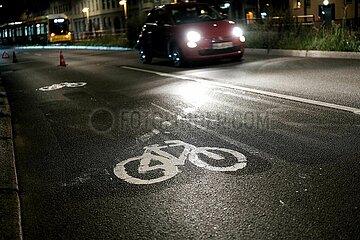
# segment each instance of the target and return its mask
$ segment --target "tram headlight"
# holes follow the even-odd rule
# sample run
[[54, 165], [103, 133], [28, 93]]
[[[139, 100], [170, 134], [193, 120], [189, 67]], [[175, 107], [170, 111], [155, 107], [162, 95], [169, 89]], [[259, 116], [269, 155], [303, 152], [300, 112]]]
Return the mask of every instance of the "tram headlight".
[[57, 34], [53, 33], [50, 33], [52, 34], [49, 36], [53, 37]]

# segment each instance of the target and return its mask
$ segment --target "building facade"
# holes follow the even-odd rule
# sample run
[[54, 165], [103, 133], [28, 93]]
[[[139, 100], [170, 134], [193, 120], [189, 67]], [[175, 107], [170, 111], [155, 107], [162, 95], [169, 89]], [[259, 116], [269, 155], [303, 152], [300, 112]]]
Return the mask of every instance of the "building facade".
[[[49, 8], [45, 10], [45, 14], [55, 14], [64, 13], [69, 17], [71, 25], [71, 29], [74, 34], [75, 39], [82, 39], [91, 36], [122, 34], [126, 32], [126, 28], [131, 28], [142, 24], [148, 12], [155, 6], [176, 2], [181, 0], [80, 0], [54, 0], [50, 2]], [[266, 12], [267, 9], [277, 9], [283, 12], [290, 10], [291, 14], [296, 17], [296, 21], [314, 23], [318, 25], [324, 24], [328, 25], [341, 23], [350, 26], [359, 26], [359, 22], [358, 13], [359, 9], [358, 0], [286, 0], [282, 1], [268, 0], [248, 0], [244, 1], [236, 0], [195, 0], [201, 2], [208, 2], [213, 5], [217, 5], [219, 10], [224, 10], [229, 16], [229, 18], [245, 24], [255, 23], [257, 19], [270, 17]]]
[[143, 21], [147, 14], [154, 5], [159, 5], [168, 3], [172, 0], [159, 0], [155, 1], [149, 0], [133, 0], [121, 1], [121, 5], [119, 0], [55, 0], [50, 3], [50, 7], [46, 10], [46, 14], [53, 14], [64, 13], [69, 17], [71, 25], [71, 29], [74, 33], [75, 39], [80, 39], [92, 36], [97, 36], [111, 34], [120, 34], [126, 31], [127, 22]]
[[308, 16], [308, 22], [312, 18], [315, 23], [320, 24], [328, 25], [335, 24], [343, 24], [347, 26], [359, 26], [359, 7], [358, 0], [289, 0], [289, 6], [292, 11], [294, 16], [301, 17]]

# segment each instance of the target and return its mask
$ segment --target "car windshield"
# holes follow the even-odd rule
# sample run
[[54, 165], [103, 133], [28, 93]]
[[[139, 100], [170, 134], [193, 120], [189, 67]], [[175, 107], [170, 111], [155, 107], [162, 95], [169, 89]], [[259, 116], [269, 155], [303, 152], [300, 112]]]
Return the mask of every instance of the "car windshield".
[[210, 7], [206, 5], [197, 5], [195, 6], [185, 6], [180, 8], [172, 9], [171, 12], [172, 15], [176, 24], [192, 23], [196, 22], [207, 21], [211, 21], [224, 19], [222, 17], [217, 11]]

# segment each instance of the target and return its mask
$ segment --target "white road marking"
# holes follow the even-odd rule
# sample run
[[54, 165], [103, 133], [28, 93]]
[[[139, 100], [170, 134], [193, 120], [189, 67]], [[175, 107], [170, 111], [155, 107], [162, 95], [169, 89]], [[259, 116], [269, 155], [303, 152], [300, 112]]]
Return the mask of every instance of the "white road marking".
[[[181, 172], [177, 167], [185, 165], [186, 160], [201, 168], [213, 171], [226, 172], [233, 172], [245, 168], [247, 165], [247, 161], [246, 156], [239, 152], [230, 149], [215, 147], [198, 147], [180, 140], [167, 140], [163, 146], [156, 144], [144, 147], [145, 151], [141, 156], [133, 157], [118, 163], [114, 169], [114, 174], [119, 178], [131, 184], [151, 184], [160, 182], [171, 178]], [[163, 170], [163, 175], [161, 176], [146, 180], [132, 175], [132, 171], [128, 172], [126, 165], [134, 161], [139, 162], [137, 172], [140, 174], [145, 174], [155, 170]], [[211, 159], [220, 161], [225, 159], [223, 153], [231, 154], [236, 159], [236, 163], [230, 166], [214, 166], [207, 162], [202, 160], [198, 155], [204, 155]], [[184, 148], [182, 153], [177, 157], [166, 151], [166, 149], [179, 146], [183, 146]], [[160, 162], [161, 164], [152, 165], [151, 162], [154, 160]]]
[[65, 83], [54, 84], [50, 86], [48, 86], [42, 87], [36, 90], [45, 91], [51, 91], [60, 89], [66, 87], [72, 88], [79, 87], [83, 87], [88, 84], [84, 82], [76, 82], [72, 83], [64, 82]]
[[329, 108], [349, 112], [360, 115], [360, 109], [342, 105], [315, 100], [298, 97], [295, 96], [282, 94], [266, 91], [250, 88], [237, 86], [235, 85], [216, 82], [210, 80], [182, 75], [178, 75], [149, 70], [144, 69], [125, 66], [122, 66], [122, 68], [130, 70], [148, 73], [157, 75], [165, 77], [169, 77], [202, 83], [218, 87], [227, 88], [258, 94], [278, 98], [309, 104]]
[[[256, 148], [241, 142], [222, 134], [190, 121], [187, 122], [187, 123], [211, 135], [243, 150], [248, 153], [261, 158], [262, 159], [266, 159], [269, 161], [274, 165], [278, 163], [285, 163], [285, 160], [278, 158], [275, 157], [265, 152], [263, 152]], [[169, 114], [178, 118], [182, 118], [178, 114], [162, 107], [154, 103], [150, 104], [157, 108], [168, 113]]]

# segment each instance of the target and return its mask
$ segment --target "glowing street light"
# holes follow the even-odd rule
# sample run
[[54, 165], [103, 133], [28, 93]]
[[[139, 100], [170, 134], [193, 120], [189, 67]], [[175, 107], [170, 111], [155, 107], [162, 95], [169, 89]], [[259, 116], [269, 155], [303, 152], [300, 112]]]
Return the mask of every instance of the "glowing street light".
[[90, 8], [86, 7], [81, 10], [83, 11], [81, 12], [86, 13], [87, 20], [86, 27], [86, 31], [89, 32], [89, 9]]
[[327, 6], [328, 4], [329, 6], [329, 1], [328, 0], [324, 0], [323, 3], [323, 5]]
[[124, 10], [125, 20], [127, 20], [127, 0], [122, 0], [118, 3], [124, 7]]

